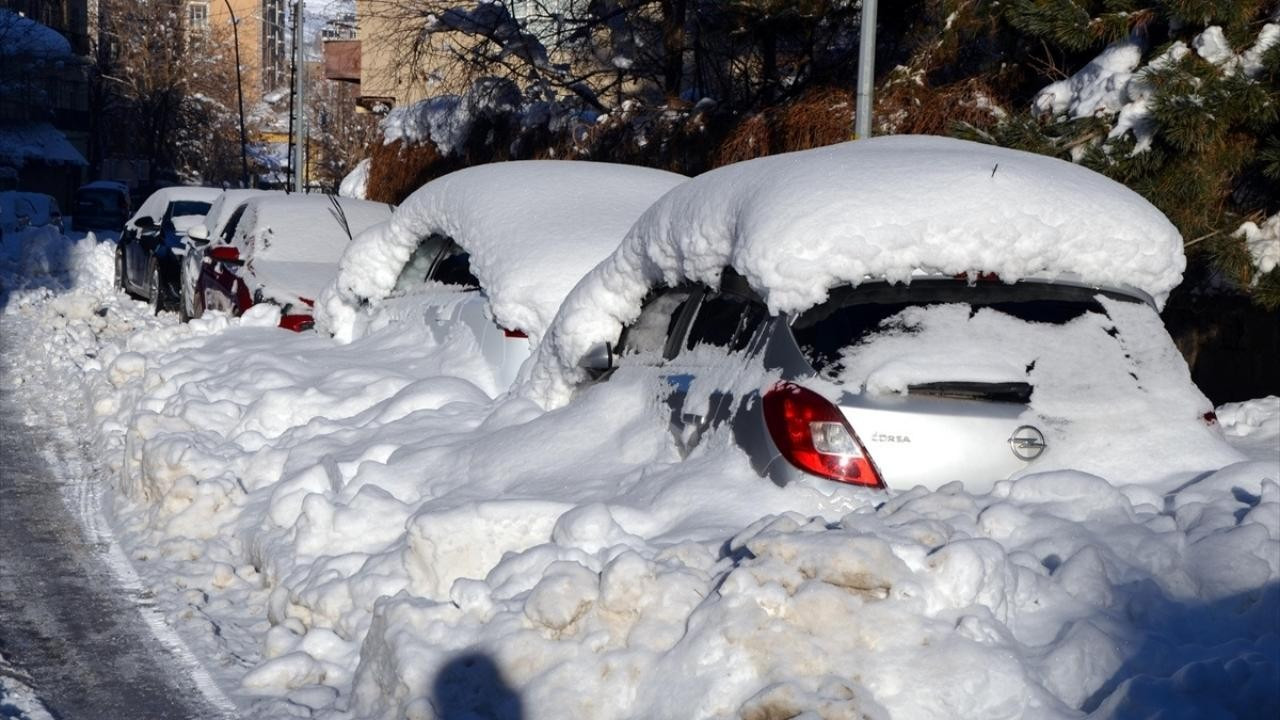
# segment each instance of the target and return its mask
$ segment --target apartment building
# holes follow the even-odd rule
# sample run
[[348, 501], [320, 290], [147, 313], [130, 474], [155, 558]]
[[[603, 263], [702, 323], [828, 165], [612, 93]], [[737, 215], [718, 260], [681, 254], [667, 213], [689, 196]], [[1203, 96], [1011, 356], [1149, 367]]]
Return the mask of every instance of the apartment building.
[[84, 176], [91, 126], [88, 74], [90, 43], [90, 14], [86, 0], [46, 0], [42, 2], [0, 0], [0, 187], [15, 186], [51, 194], [65, 205]]
[[194, 31], [204, 28], [215, 37], [229, 41], [233, 37], [232, 18], [235, 18], [246, 103], [255, 103], [274, 90], [287, 86], [289, 79], [289, 39], [286, 0], [186, 0], [188, 28]]

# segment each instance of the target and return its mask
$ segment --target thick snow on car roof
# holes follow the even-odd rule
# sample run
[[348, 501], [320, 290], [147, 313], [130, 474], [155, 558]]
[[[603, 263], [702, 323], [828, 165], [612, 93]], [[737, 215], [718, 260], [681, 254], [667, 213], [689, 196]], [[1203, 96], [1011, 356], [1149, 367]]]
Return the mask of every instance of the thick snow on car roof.
[[7, 227], [15, 225], [19, 214], [33, 211], [36, 216], [28, 218], [31, 225], [43, 225], [49, 223], [51, 212], [58, 208], [56, 200], [47, 194], [23, 191], [0, 191], [0, 225]]
[[581, 282], [566, 300], [533, 374], [545, 401], [558, 393], [550, 388], [577, 374], [576, 361], [594, 344], [616, 338], [621, 325], [637, 316], [642, 299], [654, 285], [692, 279], [715, 285], [724, 267], [733, 267], [749, 281], [775, 312], [801, 311], [824, 300], [830, 288], [871, 278], [907, 282], [921, 271], [948, 275], [976, 271], [997, 273], [1008, 282], [1031, 276], [1066, 276], [1091, 284], [1140, 288], [1161, 304], [1180, 279], [1185, 264], [1179, 232], [1156, 208], [1129, 189], [1085, 168], [1044, 156], [953, 139], [895, 135], [731, 164], [700, 176], [662, 198], [639, 219], [620, 248]]
[[148, 216], [158, 223], [163, 216], [170, 203], [177, 201], [192, 201], [212, 203], [224, 192], [219, 188], [176, 186], [161, 189], [154, 192], [142, 203], [128, 222], [128, 226], [132, 228], [135, 219]]
[[[248, 252], [254, 277], [268, 290], [287, 292], [314, 299], [336, 273], [338, 262], [353, 237], [370, 227], [390, 219], [392, 208], [386, 204], [319, 194], [301, 195], [270, 194], [251, 198], [231, 240]], [[341, 204], [341, 215], [334, 203]], [[344, 229], [342, 215], [347, 225]]]
[[544, 160], [499, 163], [465, 169], [434, 180], [416, 191], [399, 207], [389, 223], [375, 227], [355, 239], [343, 259], [339, 275], [321, 299], [319, 319], [342, 340], [350, 337], [357, 307], [364, 302], [376, 303], [390, 294], [401, 271], [421, 240], [435, 234], [449, 237], [469, 253], [471, 268], [487, 294], [496, 319], [504, 327], [522, 329], [535, 340], [543, 334], [563, 299], [583, 275], [615, 249], [637, 217], [659, 197], [688, 178], [665, 171], [607, 163]]

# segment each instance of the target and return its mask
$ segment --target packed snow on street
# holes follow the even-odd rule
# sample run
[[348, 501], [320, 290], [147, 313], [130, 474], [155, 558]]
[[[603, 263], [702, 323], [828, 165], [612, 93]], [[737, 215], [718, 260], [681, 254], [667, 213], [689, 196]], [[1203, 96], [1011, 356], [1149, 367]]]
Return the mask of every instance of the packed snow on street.
[[[1052, 471], [1019, 475], [979, 492], [957, 484], [876, 491], [824, 482], [779, 487], [760, 477], [729, 437], [710, 437], [682, 459], [651, 397], [623, 374], [570, 392], [577, 359], [594, 340], [633, 318], [649, 283], [706, 273], [710, 256], [732, 256], [744, 274], [776, 289], [770, 305], [787, 311], [821, 300], [828, 286], [873, 271], [906, 280], [920, 260], [884, 252], [865, 259], [832, 249], [831, 277], [806, 285], [775, 254], [823, 217], [774, 215], [735, 251], [715, 233], [728, 221], [695, 213], [676, 198], [649, 211], [618, 252], [580, 284], [547, 334], [521, 387], [491, 398], [492, 380], [467, 335], [442, 335], [414, 322], [387, 324], [342, 343], [321, 332], [296, 334], [277, 328], [278, 311], [260, 304], [238, 319], [214, 312], [184, 325], [112, 288], [112, 244], [92, 237], [48, 238], [2, 257], [8, 298], [3, 310], [21, 401], [44, 423], [55, 406], [91, 447], [104, 479], [103, 508], [132, 564], [187, 645], [247, 718], [991, 718], [1276, 717], [1280, 708], [1280, 397], [1217, 407], [1217, 423], [1162, 433], [1146, 415], [1163, 407], [1118, 394], [1091, 439], [1114, 438], [1135, 451], [1123, 458], [1057, 456]], [[1019, 276], [1021, 261], [1056, 243], [1076, 272], [1125, 273], [1160, 298], [1182, 273], [1179, 238], [1161, 217], [1142, 217], [1120, 229], [1141, 243], [1131, 258], [1108, 265], [1071, 239], [1098, 232], [1106, 213], [1085, 219], [1074, 236], [1048, 196], [1019, 216], [963, 226], [953, 237], [1005, 238], [1004, 275]], [[1159, 387], [1194, 394], [1184, 365], [1165, 356]], [[1012, 156], [981, 172], [1017, 184], [1023, 170]], [[748, 186], [728, 205], [770, 212], [768, 200]], [[669, 238], [681, 223], [705, 230], [695, 251]], [[1188, 441], [1208, 467], [1188, 472]], [[606, 287], [627, 299], [610, 304]]]

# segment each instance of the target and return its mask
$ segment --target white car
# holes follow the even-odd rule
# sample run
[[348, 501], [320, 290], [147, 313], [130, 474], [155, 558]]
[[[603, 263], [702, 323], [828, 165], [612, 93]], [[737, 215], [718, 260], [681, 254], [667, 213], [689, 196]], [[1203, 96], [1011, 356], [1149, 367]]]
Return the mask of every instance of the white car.
[[236, 211], [252, 198], [270, 194], [274, 191], [247, 189], [232, 189], [221, 192], [213, 201], [202, 222], [187, 228], [181, 253], [178, 289], [179, 296], [178, 307], [179, 315], [184, 322], [203, 314], [203, 302], [195, 290], [210, 239], [222, 236], [230, 224], [234, 230], [233, 217], [237, 219]]
[[1144, 482], [1177, 467], [1187, 477], [1240, 459], [1223, 441], [1209, 401], [1196, 389], [1157, 312], [1178, 281], [1185, 261], [1177, 228], [1138, 194], [1085, 168], [1043, 156], [950, 139], [894, 136], [763, 158], [711, 170], [663, 197], [639, 220], [617, 252], [588, 275], [566, 300], [542, 344], [525, 391], [544, 408], [568, 402], [591, 383], [606, 382], [651, 392], [654, 422], [669, 426], [672, 446], [684, 457], [733, 442], [760, 475], [780, 484], [829, 480], [876, 489], [936, 488], [956, 480], [979, 492], [1018, 474], [1066, 469], [1085, 470], [1122, 483]]
[[494, 383], [488, 390], [500, 394], [511, 385], [567, 293], [586, 272], [616, 248], [629, 226], [660, 196], [686, 180], [684, 176], [648, 168], [578, 161], [517, 161], [473, 167], [433, 180], [412, 194], [397, 210], [391, 220], [359, 236], [344, 256], [339, 274], [321, 298], [316, 317], [344, 342], [397, 321], [427, 323], [442, 337], [462, 329], [473, 334], [482, 358], [492, 371]]
[[220, 237], [212, 240], [204, 257], [196, 287], [204, 307], [239, 315], [255, 304], [268, 302], [281, 307], [280, 327], [298, 331], [309, 329], [313, 323], [311, 308], [315, 299], [336, 274], [338, 262], [351, 239], [366, 229], [390, 218], [393, 209], [390, 205], [329, 195], [295, 194], [252, 197], [234, 211]]
[[47, 194], [21, 191], [2, 191], [0, 195], [0, 236], [17, 233], [29, 227], [34, 228], [49, 226], [61, 232], [63, 228], [61, 211], [55, 199]]

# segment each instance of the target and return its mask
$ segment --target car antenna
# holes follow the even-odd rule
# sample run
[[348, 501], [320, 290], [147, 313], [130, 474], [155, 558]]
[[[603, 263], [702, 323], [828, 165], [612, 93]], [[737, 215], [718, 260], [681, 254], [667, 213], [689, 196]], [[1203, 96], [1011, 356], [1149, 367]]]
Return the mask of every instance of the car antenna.
[[344, 230], [347, 235], [349, 240], [353, 239], [349, 224], [343, 208], [335, 195], [329, 194], [327, 196], [334, 207], [339, 221]]

